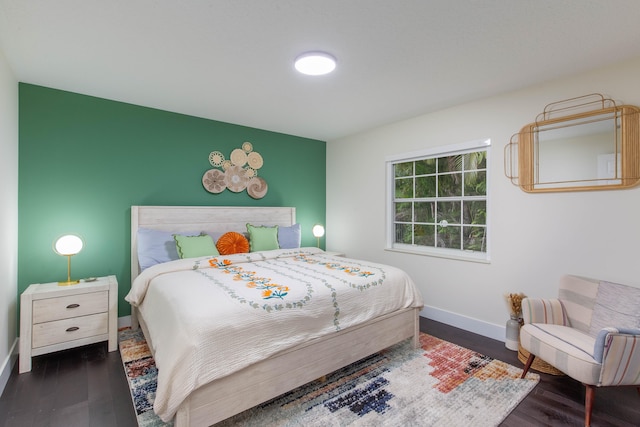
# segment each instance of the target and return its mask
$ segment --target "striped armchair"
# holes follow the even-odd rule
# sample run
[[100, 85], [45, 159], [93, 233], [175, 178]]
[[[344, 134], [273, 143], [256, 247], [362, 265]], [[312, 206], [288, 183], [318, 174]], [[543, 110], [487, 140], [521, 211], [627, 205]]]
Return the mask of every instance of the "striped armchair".
[[572, 276], [564, 276], [560, 280], [558, 298], [552, 299], [525, 298], [522, 303], [524, 324], [520, 332], [520, 343], [530, 354], [523, 371], [522, 378], [526, 375], [534, 359], [538, 357], [586, 386], [585, 405], [585, 426], [589, 426], [595, 391], [595, 387], [610, 386], [635, 385], [640, 393], [640, 288]]

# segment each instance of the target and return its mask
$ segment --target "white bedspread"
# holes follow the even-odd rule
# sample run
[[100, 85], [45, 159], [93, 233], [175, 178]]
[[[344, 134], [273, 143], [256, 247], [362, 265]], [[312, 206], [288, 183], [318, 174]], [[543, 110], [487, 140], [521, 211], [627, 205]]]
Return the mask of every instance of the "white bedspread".
[[177, 260], [146, 269], [134, 282], [126, 300], [139, 308], [149, 330], [158, 369], [158, 386], [153, 410], [165, 421], [170, 420], [183, 400], [195, 389], [213, 380], [230, 374], [278, 352], [317, 337], [359, 324], [378, 316], [408, 307], [422, 307], [423, 300], [410, 277], [402, 271], [390, 266], [340, 257], [333, 257], [316, 248], [304, 248], [297, 250], [279, 250], [235, 255]]

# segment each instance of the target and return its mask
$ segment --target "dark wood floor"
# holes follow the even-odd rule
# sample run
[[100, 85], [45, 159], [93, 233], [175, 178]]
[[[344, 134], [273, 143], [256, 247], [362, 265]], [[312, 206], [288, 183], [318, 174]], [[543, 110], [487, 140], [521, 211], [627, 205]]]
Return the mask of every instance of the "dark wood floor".
[[18, 362], [14, 367], [0, 400], [0, 427], [62, 427], [137, 426], [136, 418], [121, 359], [118, 351], [109, 353], [106, 342], [32, 358], [32, 372], [18, 374]]
[[[136, 426], [136, 420], [120, 357], [118, 352], [107, 353], [106, 343], [102, 343], [34, 358], [32, 372], [19, 375], [16, 364], [0, 400], [0, 427], [65, 427]], [[584, 417], [584, 387], [570, 378], [541, 374], [541, 382], [507, 418], [501, 426], [582, 426]], [[592, 421], [592, 426], [640, 426], [640, 397], [633, 386], [597, 389]], [[503, 343], [423, 318], [420, 326], [423, 331], [494, 358], [521, 367], [516, 353], [505, 348]]]

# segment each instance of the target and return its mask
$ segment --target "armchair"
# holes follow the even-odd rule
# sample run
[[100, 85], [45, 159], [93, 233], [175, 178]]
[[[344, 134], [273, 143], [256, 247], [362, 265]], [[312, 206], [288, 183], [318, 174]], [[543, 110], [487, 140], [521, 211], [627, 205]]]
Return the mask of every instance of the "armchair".
[[585, 426], [589, 426], [595, 394], [595, 387], [633, 385], [640, 391], [640, 288], [573, 276], [563, 276], [560, 281], [558, 297], [553, 299], [525, 298], [522, 303], [524, 325], [520, 332], [520, 343], [530, 354], [523, 371], [523, 379], [537, 356], [549, 364], [585, 385]]

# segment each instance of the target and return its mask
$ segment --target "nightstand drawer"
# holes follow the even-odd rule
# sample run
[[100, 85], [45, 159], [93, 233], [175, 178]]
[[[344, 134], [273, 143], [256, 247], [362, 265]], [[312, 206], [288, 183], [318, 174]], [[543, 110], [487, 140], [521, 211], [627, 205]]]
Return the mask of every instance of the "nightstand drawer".
[[56, 344], [79, 339], [108, 333], [108, 323], [109, 317], [107, 312], [92, 315], [60, 320], [36, 324], [33, 325], [32, 346], [34, 349], [40, 347]]
[[107, 312], [109, 301], [108, 291], [100, 291], [68, 296], [42, 299], [33, 301], [33, 322], [34, 324], [82, 316], [99, 313]]

